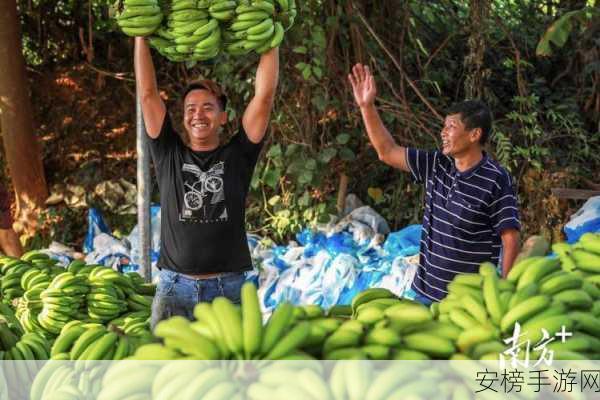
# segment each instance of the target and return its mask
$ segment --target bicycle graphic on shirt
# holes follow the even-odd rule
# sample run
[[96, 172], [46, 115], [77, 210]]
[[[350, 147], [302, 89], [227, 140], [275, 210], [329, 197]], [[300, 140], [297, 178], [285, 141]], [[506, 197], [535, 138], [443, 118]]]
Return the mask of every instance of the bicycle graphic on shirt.
[[224, 162], [219, 162], [206, 172], [202, 171], [198, 166], [191, 164], [184, 164], [181, 171], [190, 173], [196, 177], [196, 180], [191, 183], [185, 182], [184, 185], [187, 191], [184, 195], [184, 202], [187, 208], [193, 211], [199, 210], [204, 204], [205, 199], [209, 193], [214, 194], [220, 192], [223, 188], [223, 179], [219, 176], [224, 173]]

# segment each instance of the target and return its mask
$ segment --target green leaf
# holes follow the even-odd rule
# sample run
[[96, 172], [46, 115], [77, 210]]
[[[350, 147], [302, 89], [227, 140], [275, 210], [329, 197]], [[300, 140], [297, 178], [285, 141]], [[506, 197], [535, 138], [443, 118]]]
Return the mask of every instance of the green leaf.
[[310, 199], [311, 201], [310, 195], [308, 191], [304, 191], [304, 192], [302, 195], [298, 200], [298, 205], [302, 207], [307, 207], [310, 203]]
[[305, 67], [309, 67], [308, 66], [307, 64], [303, 62], [300, 62], [295, 65], [295, 68], [302, 71], [303, 70], [307, 68]]
[[328, 147], [330, 148], [325, 148], [319, 155], [319, 161], [325, 164], [329, 163], [336, 155], [338, 151], [334, 148]]
[[288, 157], [292, 156], [295, 154], [296, 154], [300, 147], [301, 146], [295, 143], [292, 143], [288, 145], [285, 152], [285, 156]]
[[289, 164], [287, 169], [287, 173], [296, 175], [303, 171], [304, 169], [304, 160], [300, 158], [296, 158]]
[[277, 158], [281, 157], [282, 153], [281, 146], [278, 144], [277, 144], [270, 147], [268, 152], [267, 153], [267, 157], [270, 158]]
[[305, 167], [310, 170], [316, 170], [317, 166], [317, 162], [316, 160], [311, 158], [306, 161]]
[[353, 161], [356, 157], [354, 153], [351, 149], [345, 147], [340, 150], [340, 158], [345, 161]]
[[337, 143], [341, 145], [344, 145], [348, 143], [350, 139], [350, 135], [345, 133], [338, 135], [336, 138]]
[[295, 53], [300, 54], [307, 54], [308, 50], [306, 46], [298, 46], [293, 49], [294, 54]]
[[313, 65], [312, 70], [313, 74], [318, 78], [321, 79], [323, 74], [322, 69], [320, 67], [314, 66]]
[[309, 80], [312, 75], [312, 71], [310, 66], [305, 66], [307, 67], [302, 70], [302, 75], [305, 80]]
[[300, 175], [298, 179], [298, 183], [301, 184], [308, 184], [312, 182], [313, 178], [313, 173], [310, 171], [303, 171]]
[[274, 189], [276, 188], [279, 182], [280, 174], [280, 173], [279, 169], [269, 169], [264, 172], [263, 177], [263, 182], [267, 185]]

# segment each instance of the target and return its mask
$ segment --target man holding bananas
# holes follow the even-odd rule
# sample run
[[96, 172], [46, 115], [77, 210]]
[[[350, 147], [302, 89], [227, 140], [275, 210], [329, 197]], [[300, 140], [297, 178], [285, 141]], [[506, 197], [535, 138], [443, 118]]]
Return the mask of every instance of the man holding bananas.
[[419, 268], [412, 286], [418, 300], [426, 304], [443, 299], [447, 294], [447, 285], [456, 274], [477, 272], [480, 264], [486, 261], [499, 265], [501, 256], [502, 275], [506, 276], [518, 254], [520, 224], [516, 197], [511, 178], [507, 171], [482, 150], [491, 129], [492, 120], [490, 111], [485, 104], [479, 101], [468, 101], [457, 104], [448, 111], [441, 134], [443, 149], [435, 151], [418, 150], [397, 145], [382, 122], [374, 103], [376, 95], [375, 81], [368, 67], [357, 63], [348, 77], [352, 87], [355, 100], [360, 109], [369, 138], [381, 161], [393, 167], [411, 173], [414, 181], [425, 185], [425, 208], [421, 240]]
[[255, 93], [243, 115], [239, 132], [226, 144], [221, 143], [219, 135], [223, 125], [227, 122], [226, 97], [215, 82], [206, 79], [189, 85], [183, 94], [183, 125], [186, 133], [180, 137], [173, 128], [170, 115], [159, 93], [150, 50], [145, 38], [136, 37], [134, 59], [137, 88], [140, 94], [144, 120], [159, 185], [162, 209], [160, 275], [152, 312], [152, 327], [160, 320], [179, 314], [192, 320], [194, 307], [198, 302], [209, 301], [218, 296], [224, 296], [238, 304], [240, 300], [240, 290], [244, 280], [243, 272], [252, 268], [245, 230], [245, 201], [252, 175], [268, 125], [278, 83], [279, 49], [274, 48], [261, 55], [256, 74]]

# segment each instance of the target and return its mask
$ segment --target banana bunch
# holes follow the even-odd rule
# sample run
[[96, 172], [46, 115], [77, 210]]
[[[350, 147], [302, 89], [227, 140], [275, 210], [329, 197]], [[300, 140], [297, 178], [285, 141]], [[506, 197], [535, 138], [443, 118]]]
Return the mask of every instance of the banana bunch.
[[209, 11], [211, 17], [219, 21], [229, 21], [235, 16], [235, 12], [238, 2], [234, 0], [212, 0], [208, 8], [208, 13]]
[[286, 31], [290, 29], [293, 25], [297, 14], [297, 8], [295, 0], [276, 0], [277, 8], [277, 20], [282, 23]]
[[235, 16], [224, 35], [227, 42], [225, 49], [230, 55], [244, 55], [254, 50], [261, 55], [271, 49], [280, 45], [283, 39], [285, 31], [283, 23], [275, 20], [275, 14], [276, 10], [274, 4], [267, 0], [256, 0], [248, 4], [242, 3], [235, 8]]
[[24, 331], [23, 327], [18, 319], [15, 314], [15, 313], [11, 307], [3, 303], [0, 303], [0, 324], [6, 324], [6, 327], [19, 336], [23, 335]]
[[146, 36], [150, 35], [158, 29], [163, 19], [163, 13], [157, 0], [124, 0], [121, 4], [121, 8], [116, 17], [117, 23], [123, 32], [129, 36]]
[[567, 271], [578, 271], [583, 278], [588, 281], [600, 285], [600, 233], [585, 233], [580, 237], [579, 241], [572, 246], [566, 243], [555, 243], [551, 248], [557, 255], [560, 260], [562, 268]]
[[[108, 369], [101, 379], [101, 385], [96, 400], [134, 399], [151, 399], [153, 384], [157, 375], [164, 363], [153, 361], [144, 361], [142, 362], [129, 361], [123, 362], [113, 363]], [[189, 384], [189, 381], [184, 384]]]
[[10, 398], [27, 398], [27, 389], [31, 384], [40, 368], [38, 360], [48, 360], [49, 343], [41, 336], [34, 333], [26, 333], [11, 348], [3, 353], [0, 357], [4, 362], [4, 366], [3, 370], [8, 383], [8, 390], [10, 394]]
[[470, 358], [488, 360], [498, 359], [500, 353], [507, 349], [501, 339], [511, 334], [516, 322], [520, 324], [525, 340], [530, 340], [533, 346], [543, 339], [543, 328], [552, 336], [564, 327], [574, 335], [565, 342], [556, 341], [548, 345], [547, 349], [554, 350], [554, 359], [583, 359], [597, 356], [600, 351], [600, 288], [592, 281], [587, 280], [594, 275], [582, 276], [569, 268], [561, 268], [560, 258], [532, 257], [521, 260], [513, 267], [505, 280], [499, 278], [495, 267], [488, 263], [481, 264], [478, 274], [460, 274], [448, 286], [448, 296], [438, 304], [432, 306], [432, 311], [438, 315], [438, 323], [460, 351]]
[[217, 400], [234, 399], [239, 400], [243, 399], [242, 390], [242, 385], [236, 381], [230, 372], [216, 364], [211, 364], [195, 361], [179, 361], [175, 362], [164, 363], [162, 368], [158, 371], [152, 384], [152, 398], [157, 399], [168, 399], [173, 398], [190, 399], [213, 399]]
[[86, 277], [81, 275], [74, 275], [72, 272], [66, 271], [54, 277], [48, 288], [42, 291], [40, 295], [43, 305], [42, 311], [38, 314], [37, 319], [41, 327], [54, 335], [58, 335], [63, 327], [71, 320], [82, 319], [86, 318], [85, 309], [85, 295], [89, 292], [90, 288]]
[[334, 398], [330, 388], [324, 376], [323, 366], [316, 362], [304, 361], [300, 363], [287, 363], [276, 362], [261, 368], [258, 371], [258, 380], [252, 383], [247, 387], [246, 394], [246, 398], [250, 400], [285, 398], [313, 400], [328, 400]]
[[26, 271], [32, 267], [30, 263], [24, 260], [5, 256], [0, 259], [0, 272], [1, 276], [0, 281], [0, 293], [2, 296], [2, 300], [8, 302], [23, 295], [23, 289], [21, 286], [21, 278]]
[[151, 336], [150, 327], [150, 311], [134, 311], [123, 315], [120, 317], [110, 321], [109, 325], [119, 329], [129, 336], [139, 336], [137, 337]]
[[136, 272], [128, 272], [123, 275], [130, 281], [135, 292], [142, 295], [153, 296], [155, 295], [156, 285], [151, 283], [145, 283], [144, 279]]
[[93, 365], [88, 369], [82, 371], [77, 369], [74, 364], [58, 361], [49, 361], [40, 370], [32, 383], [29, 395], [31, 400], [58, 399], [77, 399], [96, 398], [100, 391], [102, 386], [102, 379], [107, 369], [107, 365], [103, 363], [97, 363]]
[[[93, 323], [84, 323], [80, 321], [72, 321], [64, 327], [52, 346], [50, 353], [51, 359], [56, 360], [79, 360], [83, 361], [102, 360], [121, 360], [133, 354], [139, 345], [144, 342], [136, 338], [122, 335], [99, 324]], [[93, 363], [83, 363], [75, 364], [80, 369], [88, 369]]]

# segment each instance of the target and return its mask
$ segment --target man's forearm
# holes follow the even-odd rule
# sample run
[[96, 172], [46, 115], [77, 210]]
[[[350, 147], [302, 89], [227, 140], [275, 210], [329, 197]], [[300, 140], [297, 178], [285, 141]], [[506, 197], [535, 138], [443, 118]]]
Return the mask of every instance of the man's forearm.
[[279, 69], [279, 48], [274, 48], [261, 56], [256, 72], [255, 91], [255, 97], [256, 97], [262, 100], [272, 102], [278, 85]]
[[142, 96], [149, 94], [158, 94], [158, 88], [155, 70], [152, 59], [150, 49], [145, 38], [139, 37], [135, 37], [134, 63], [136, 83]]
[[511, 237], [509, 240], [503, 240], [502, 265], [502, 276], [506, 277], [513, 265], [515, 260], [518, 255], [519, 251], [519, 235]]
[[384, 160], [387, 152], [392, 149], [395, 144], [394, 139], [384, 125], [374, 104], [368, 105], [370, 106], [361, 107], [361, 112], [368, 136], [376, 151], [380, 159]]

